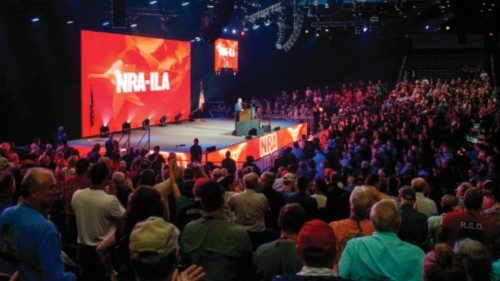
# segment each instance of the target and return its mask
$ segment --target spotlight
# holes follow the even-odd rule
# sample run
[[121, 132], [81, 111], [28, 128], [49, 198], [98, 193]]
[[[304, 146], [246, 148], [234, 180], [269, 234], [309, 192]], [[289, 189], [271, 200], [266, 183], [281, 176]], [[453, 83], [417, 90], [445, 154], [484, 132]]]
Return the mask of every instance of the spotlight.
[[239, 34], [242, 36], [246, 35], [245, 34], [245, 31], [243, 31]]
[[430, 25], [426, 25], [425, 28], [427, 30], [431, 29], [430, 28]]
[[126, 133], [130, 132], [131, 128], [131, 123], [127, 122], [126, 120], [122, 125], [122, 133]]
[[178, 113], [174, 118], [174, 120], [176, 124], [180, 124], [181, 122], [180, 120], [182, 116], [182, 113]]
[[184, 1], [180, 4], [183, 6], [186, 6], [190, 4], [190, 2], [188, 1]]
[[41, 19], [38, 17], [33, 17], [32, 19], [31, 17], [31, 22], [37, 22]]
[[197, 38], [196, 36], [194, 40], [197, 42], [200, 42], [201, 41], [201, 37], [197, 36]]
[[232, 29], [232, 34], [236, 34], [237, 32], [237, 30], [236, 29]]
[[445, 28], [446, 30], [450, 30], [450, 26], [446, 26]]
[[151, 5], [153, 5], [157, 4], [157, 0], [153, 0], [148, 3]]
[[228, 28], [224, 28], [223, 31], [225, 33], [229, 32], [228, 31]]
[[136, 25], [138, 24], [134, 23], [130, 25], [131, 28], [135, 28], [138, 26]]
[[271, 20], [270, 19], [266, 19], [268, 20], [264, 21], [264, 24], [266, 27], [271, 25]]
[[73, 24], [75, 22], [73, 20], [69, 20], [66, 22], [69, 26], [69, 24]]
[[159, 123], [160, 121], [160, 127], [163, 127], [167, 125], [167, 123], [168, 115], [164, 115], [160, 118]]
[[254, 24], [252, 27], [253, 30], [255, 30], [259, 28], [260, 26], [261, 25]]
[[365, 33], [368, 32], [368, 28], [367, 27], [363, 27], [362, 31]]
[[148, 130], [150, 125], [150, 120], [148, 116], [147, 118], [142, 121], [142, 129], [144, 130]]
[[100, 128], [100, 137], [108, 137], [109, 135], [109, 128], [108, 126], [103, 124]]
[[110, 22], [108, 21], [104, 21], [102, 24], [102, 26], [109, 26]]

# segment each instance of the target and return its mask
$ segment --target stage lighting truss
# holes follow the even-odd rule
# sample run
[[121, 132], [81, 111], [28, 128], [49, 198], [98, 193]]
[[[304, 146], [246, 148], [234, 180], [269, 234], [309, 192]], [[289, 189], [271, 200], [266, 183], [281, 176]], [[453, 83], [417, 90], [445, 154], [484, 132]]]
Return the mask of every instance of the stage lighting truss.
[[166, 126], [167, 125], [168, 115], [166, 115], [166, 114], [162, 116], [159, 120], [159, 126], [162, 127]]
[[126, 121], [122, 124], [122, 133], [129, 133], [131, 129], [131, 123], [130, 123]]
[[148, 117], [146, 118], [142, 121], [142, 129], [145, 130], [149, 130], [150, 124], [150, 118]]

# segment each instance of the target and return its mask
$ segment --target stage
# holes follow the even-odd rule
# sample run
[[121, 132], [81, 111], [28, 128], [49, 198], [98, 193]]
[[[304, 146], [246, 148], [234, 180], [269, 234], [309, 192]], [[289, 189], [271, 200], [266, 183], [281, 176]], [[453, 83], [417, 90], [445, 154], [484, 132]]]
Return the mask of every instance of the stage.
[[[252, 139], [246, 139], [245, 137], [232, 135], [235, 125], [234, 120], [225, 118], [211, 118], [207, 119], [197, 119], [193, 122], [184, 121], [180, 124], [169, 124], [164, 127], [154, 126], [150, 127], [150, 149], [158, 145], [162, 154], [173, 152], [177, 153], [181, 165], [185, 165], [190, 160], [189, 150], [194, 138], [198, 138], [204, 153], [203, 161], [210, 161], [217, 164], [221, 162], [227, 150], [231, 151], [232, 158], [241, 163], [245, 161], [247, 155], [252, 155], [256, 159], [263, 157], [295, 141], [300, 139], [301, 135], [307, 133], [307, 125], [292, 121], [272, 120], [271, 125], [272, 131], [262, 136], [256, 136]], [[100, 143], [102, 148], [107, 138], [94, 137], [68, 141], [69, 145], [79, 150], [82, 155], [86, 155], [91, 149], [95, 143]], [[130, 146], [136, 148], [147, 148], [146, 144], [148, 139], [147, 131], [140, 129], [133, 129], [130, 135]], [[121, 133], [114, 133], [114, 139], [120, 140], [120, 147], [127, 147], [126, 142], [128, 136]], [[260, 125], [268, 125], [270, 121], [262, 120]], [[208, 147], [215, 147], [214, 151], [207, 152]], [[104, 154], [104, 147], [100, 152]]]

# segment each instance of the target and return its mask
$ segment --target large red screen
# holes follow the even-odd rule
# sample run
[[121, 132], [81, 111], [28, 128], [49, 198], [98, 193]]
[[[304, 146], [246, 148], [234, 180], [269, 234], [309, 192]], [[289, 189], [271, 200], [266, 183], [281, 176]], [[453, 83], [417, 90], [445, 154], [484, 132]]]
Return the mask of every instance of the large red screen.
[[140, 127], [143, 120], [149, 117], [151, 125], [155, 125], [163, 115], [168, 115], [168, 122], [173, 121], [176, 114], [182, 113], [181, 119], [187, 119], [190, 112], [190, 42], [167, 40], [156, 38], [89, 31], [83, 30], [81, 34], [81, 94], [82, 136], [98, 135], [101, 125], [107, 125], [110, 131], [120, 131], [124, 121], [130, 122], [132, 128]]
[[231, 40], [225, 39], [217, 39], [214, 43], [214, 68], [215, 72], [220, 72], [224, 68], [230, 68], [234, 72], [238, 72], [238, 41]]

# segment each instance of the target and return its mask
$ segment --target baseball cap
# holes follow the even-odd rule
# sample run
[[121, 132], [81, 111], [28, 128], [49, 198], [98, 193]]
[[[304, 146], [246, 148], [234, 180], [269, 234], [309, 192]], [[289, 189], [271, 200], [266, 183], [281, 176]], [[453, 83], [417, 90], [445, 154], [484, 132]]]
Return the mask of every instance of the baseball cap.
[[412, 187], [408, 186], [404, 187], [402, 187], [399, 191], [399, 196], [404, 199], [409, 200], [416, 200], [416, 195], [415, 191]]
[[138, 260], [144, 263], [154, 263], [159, 261], [168, 255], [179, 247], [178, 244], [179, 230], [172, 224], [159, 217], [151, 217], [136, 224], [130, 235], [129, 250], [130, 248], [130, 256], [132, 260]]
[[4, 157], [0, 157], [0, 171], [5, 171], [11, 168], [12, 168], [13, 165], [7, 160], [8, 159]]
[[336, 242], [334, 233], [332, 228], [328, 224], [323, 221], [318, 219], [314, 219], [305, 223], [302, 227], [298, 235], [297, 245], [297, 249], [300, 255], [303, 253], [305, 249], [310, 248], [315, 248], [324, 250], [325, 252], [330, 251], [334, 251], [336, 248]]

